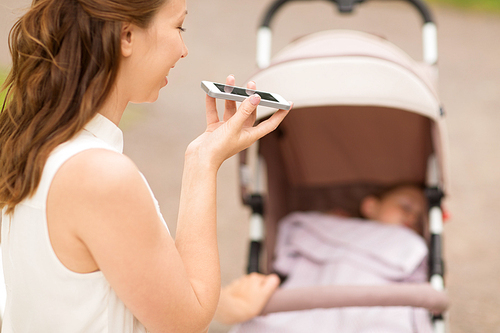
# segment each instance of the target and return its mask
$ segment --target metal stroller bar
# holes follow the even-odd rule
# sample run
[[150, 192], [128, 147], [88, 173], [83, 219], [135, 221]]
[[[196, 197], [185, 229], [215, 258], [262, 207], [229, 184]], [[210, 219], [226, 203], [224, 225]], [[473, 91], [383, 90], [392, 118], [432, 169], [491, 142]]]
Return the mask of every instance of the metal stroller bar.
[[[250, 220], [249, 231], [250, 244], [248, 256], [248, 260], [247, 273], [260, 272], [260, 255], [264, 238], [264, 204], [263, 191], [261, 183], [262, 178], [262, 167], [263, 160], [259, 157], [257, 152], [258, 148], [258, 142], [247, 150], [240, 152], [240, 166], [241, 194], [242, 200], [245, 205], [249, 206], [252, 211]], [[249, 165], [252, 157], [254, 160], [254, 171]]]
[[[430, 284], [436, 291], [440, 292], [445, 290], [444, 285], [444, 264], [442, 256], [442, 243], [443, 221], [443, 215], [441, 207], [441, 203], [444, 196], [443, 192], [439, 186], [439, 170], [435, 156], [430, 156], [428, 163], [428, 174], [426, 194], [429, 205], [429, 217], [430, 235], [429, 268]], [[442, 333], [446, 332], [445, 322], [442, 313], [438, 315], [433, 315], [432, 319], [435, 333]]]
[[[441, 204], [441, 200], [443, 197], [443, 193], [439, 188], [435, 187], [436, 188], [428, 188], [426, 192], [429, 199], [430, 206], [429, 217], [431, 238], [430, 241], [430, 255], [429, 259], [430, 277], [430, 282], [433, 288], [437, 291], [444, 291], [444, 265], [442, 257], [442, 240], [443, 222]], [[443, 316], [441, 315], [433, 315], [434, 332], [439, 333], [445, 333], [445, 325]]]
[[[285, 4], [291, 1], [312, 1], [310, 0], [276, 0], [269, 8], [263, 20], [262, 19], [261, 27], [269, 27], [272, 19], [278, 10]], [[434, 23], [432, 15], [427, 5], [423, 1], [419, 0], [402, 0], [410, 3], [418, 10], [422, 17], [425, 23]], [[338, 6], [339, 12], [344, 13], [350, 13], [354, 8], [356, 4], [364, 2], [368, 0], [325, 0], [335, 4]]]
[[264, 201], [262, 195], [259, 193], [253, 194], [248, 197], [248, 204], [252, 210], [252, 215], [250, 221], [250, 243], [249, 258], [247, 270], [248, 273], [259, 272], [260, 261], [259, 262], [262, 243], [264, 236], [264, 218], [263, 220]]
[[[305, 0], [275, 0], [269, 7], [263, 19], [257, 34], [257, 64], [259, 68], [265, 68], [269, 66], [271, 57], [272, 35], [270, 25], [273, 18], [277, 12], [282, 6], [291, 1], [307, 1]], [[421, 0], [403, 0], [410, 3], [418, 10], [424, 21], [422, 32], [423, 44], [423, 58], [426, 63], [431, 65], [436, 64], [438, 59], [437, 44], [437, 29], [430, 11], [427, 5]], [[326, 0], [337, 5], [340, 13], [351, 13], [356, 4], [365, 2], [367, 0]]]
[[[444, 197], [444, 193], [439, 186], [439, 169], [436, 157], [433, 155], [428, 159], [427, 186], [425, 193], [429, 204], [429, 224], [430, 228], [429, 261], [429, 268], [430, 284], [436, 291], [441, 292], [445, 290], [444, 281], [444, 264], [442, 256], [442, 243], [443, 221], [443, 215], [441, 207], [441, 202]], [[445, 323], [442, 314], [437, 315], [433, 315], [432, 319], [435, 333], [442, 333], [446, 332]]]
[[360, 285], [353, 286], [341, 285], [319, 286], [290, 289], [278, 289], [269, 300], [262, 312], [261, 315], [277, 312], [295, 311], [322, 308], [353, 307], [384, 306], [407, 306], [425, 308], [436, 313], [440, 313], [446, 310], [449, 305], [449, 300], [446, 294], [436, 290], [428, 284], [395, 284], [391, 285], [362, 286]]

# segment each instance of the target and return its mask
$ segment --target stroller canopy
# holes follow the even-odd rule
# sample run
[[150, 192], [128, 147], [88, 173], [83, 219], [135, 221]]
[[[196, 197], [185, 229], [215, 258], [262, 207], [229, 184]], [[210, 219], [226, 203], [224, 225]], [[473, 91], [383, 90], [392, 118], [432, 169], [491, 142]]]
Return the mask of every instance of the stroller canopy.
[[[425, 183], [429, 156], [435, 155], [440, 169], [438, 184], [443, 189], [447, 178], [444, 146], [445, 130], [441, 107], [436, 88], [437, 75], [435, 67], [415, 61], [403, 51], [385, 39], [358, 31], [335, 30], [317, 33], [302, 38], [292, 43], [275, 56], [270, 66], [256, 73], [252, 78], [258, 85], [259, 90], [267, 90], [277, 92], [294, 102], [294, 107], [281, 126], [280, 150], [289, 182], [294, 186], [321, 186], [354, 182], [391, 185], [404, 182]], [[257, 119], [265, 119], [276, 110], [261, 107], [258, 111]]]
[[[330, 105], [366, 105], [398, 108], [415, 112], [436, 119], [439, 115], [440, 106], [436, 86], [437, 74], [434, 67], [416, 62], [403, 51], [383, 38], [357, 31], [335, 30], [321, 32], [304, 37], [289, 45], [274, 57], [270, 66], [256, 74], [253, 78], [259, 85], [259, 89], [278, 89], [283, 96], [292, 96], [295, 108]], [[268, 110], [261, 113], [258, 117], [265, 117], [274, 111]]]

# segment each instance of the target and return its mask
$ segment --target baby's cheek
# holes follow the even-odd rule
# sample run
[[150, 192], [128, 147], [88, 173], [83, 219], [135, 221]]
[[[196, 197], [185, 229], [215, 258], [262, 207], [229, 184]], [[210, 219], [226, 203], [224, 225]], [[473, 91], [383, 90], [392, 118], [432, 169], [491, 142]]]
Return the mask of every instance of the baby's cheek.
[[389, 214], [388, 215], [387, 220], [388, 220], [390, 224], [397, 225], [404, 225], [405, 222], [404, 215], [397, 211], [394, 211]]

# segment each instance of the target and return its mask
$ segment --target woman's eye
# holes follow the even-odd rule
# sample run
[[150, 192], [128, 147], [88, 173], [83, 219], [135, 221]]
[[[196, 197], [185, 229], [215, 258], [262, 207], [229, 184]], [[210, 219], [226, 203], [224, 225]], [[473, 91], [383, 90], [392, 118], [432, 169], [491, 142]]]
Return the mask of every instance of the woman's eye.
[[185, 32], [186, 30], [186, 29], [182, 27], [178, 27], [178, 28], [181, 32]]

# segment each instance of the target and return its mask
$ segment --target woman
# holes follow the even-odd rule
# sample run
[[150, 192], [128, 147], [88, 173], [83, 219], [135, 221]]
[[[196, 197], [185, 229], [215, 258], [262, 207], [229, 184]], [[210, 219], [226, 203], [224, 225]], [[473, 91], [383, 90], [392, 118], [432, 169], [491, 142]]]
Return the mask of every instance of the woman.
[[[117, 126], [128, 102], [151, 102], [157, 99], [160, 89], [168, 83], [167, 76], [178, 60], [187, 56], [188, 51], [182, 39], [182, 24], [187, 13], [185, 0], [35, 0], [31, 8], [14, 26], [9, 40], [14, 64], [7, 80], [8, 100], [0, 115], [0, 205], [2, 209], [2, 243], [5, 275], [8, 293], [2, 332], [146, 332], [200, 332], [206, 330], [215, 312], [220, 290], [220, 277], [216, 233], [216, 173], [222, 162], [277, 127], [287, 112], [280, 110], [268, 120], [252, 128], [259, 96], [251, 96], [236, 109], [235, 102], [226, 102], [224, 118], [219, 121], [214, 98], [206, 98], [207, 130], [189, 145], [186, 151], [176, 239], [171, 238], [149, 187], [133, 162], [122, 154], [122, 134]], [[226, 83], [234, 85], [234, 78], [230, 76]]]

